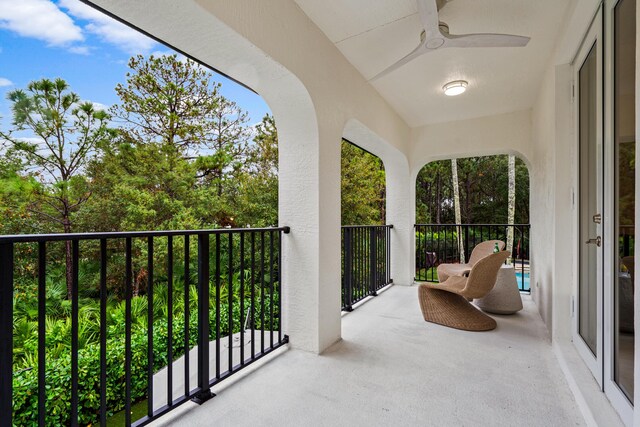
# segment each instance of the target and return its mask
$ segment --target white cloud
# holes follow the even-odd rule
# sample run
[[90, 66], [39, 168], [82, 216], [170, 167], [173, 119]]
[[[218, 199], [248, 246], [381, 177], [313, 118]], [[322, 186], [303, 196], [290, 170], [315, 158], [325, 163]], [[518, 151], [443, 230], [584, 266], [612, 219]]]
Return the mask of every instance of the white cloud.
[[84, 40], [81, 28], [77, 26], [69, 16], [64, 13], [53, 3], [47, 0], [0, 0], [0, 27], [13, 31], [22, 36], [35, 38], [44, 41], [53, 46], [66, 46], [72, 43]]
[[88, 55], [90, 52], [90, 51], [89, 47], [85, 46], [73, 46], [68, 49], [71, 53], [72, 53], [84, 55]]
[[13, 86], [13, 82], [6, 78], [0, 77], [0, 87]]
[[[96, 111], [107, 111], [110, 107], [104, 104], [98, 102], [92, 101], [87, 101], [92, 103]], [[81, 101], [84, 102], [88, 102], [86, 101]]]
[[87, 31], [96, 35], [105, 41], [115, 45], [129, 54], [145, 54], [151, 51], [157, 45], [155, 41], [108, 16], [97, 10], [77, 0], [59, 0], [60, 6], [68, 11], [71, 16], [90, 22], [83, 28]]

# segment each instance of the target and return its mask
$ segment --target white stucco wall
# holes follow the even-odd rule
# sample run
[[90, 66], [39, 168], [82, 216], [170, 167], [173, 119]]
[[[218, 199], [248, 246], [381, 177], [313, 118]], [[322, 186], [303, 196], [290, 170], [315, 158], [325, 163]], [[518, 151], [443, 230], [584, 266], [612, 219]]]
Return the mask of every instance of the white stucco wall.
[[532, 258], [530, 282], [533, 297], [548, 328], [552, 329], [551, 300], [553, 285], [553, 276], [555, 244], [553, 221], [555, 201], [553, 189], [555, 177], [555, 74], [552, 70], [548, 70], [544, 77], [536, 103], [532, 111], [532, 166], [530, 171], [533, 190], [531, 194], [530, 215], [532, 240], [531, 244]]
[[514, 154], [521, 158], [529, 167], [532, 148], [531, 143], [531, 110], [524, 110], [510, 113], [465, 120], [447, 122], [434, 124], [412, 129], [411, 139], [410, 160], [412, 172], [415, 176], [424, 165], [435, 160], [501, 154]]
[[[169, 0], [95, 0], [95, 4], [253, 88], [264, 98], [273, 112], [279, 133], [280, 155], [279, 215], [281, 224], [291, 226], [291, 234], [286, 237], [283, 252], [285, 267], [283, 274], [284, 326], [294, 347], [319, 353], [341, 337], [340, 288], [340, 142], [349, 121], [354, 119], [376, 137], [376, 143], [387, 147], [394, 154], [384, 158], [387, 151], [377, 148], [390, 173], [391, 182], [403, 182], [402, 164], [409, 142], [409, 127], [345, 58], [292, 0], [277, 0], [262, 2], [242, 0], [222, 2], [210, 0], [188, 0], [177, 2]], [[397, 221], [398, 238], [407, 241], [407, 229], [411, 216], [394, 211], [394, 205], [399, 207], [408, 199], [398, 185], [390, 185], [390, 220]], [[408, 282], [410, 264], [396, 259], [391, 267], [401, 282]]]

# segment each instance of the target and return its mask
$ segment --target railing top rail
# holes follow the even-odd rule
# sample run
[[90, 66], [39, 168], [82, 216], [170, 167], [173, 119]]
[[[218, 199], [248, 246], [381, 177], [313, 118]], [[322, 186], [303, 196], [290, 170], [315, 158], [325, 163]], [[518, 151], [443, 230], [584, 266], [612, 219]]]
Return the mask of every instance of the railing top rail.
[[379, 228], [384, 227], [389, 228], [393, 228], [393, 225], [388, 224], [386, 225], [351, 225], [341, 226], [342, 229], [363, 228]]
[[498, 224], [414, 224], [414, 227], [421, 226], [506, 226], [521, 226], [528, 227], [531, 225], [529, 224], [502, 224], [496, 223]]
[[56, 241], [81, 240], [116, 239], [128, 238], [151, 237], [183, 236], [186, 235], [213, 235], [218, 234], [241, 233], [260, 232], [281, 231], [285, 234], [290, 233], [290, 227], [286, 226], [282, 227], [246, 228], [230, 228], [214, 229], [192, 230], [173, 230], [151, 231], [115, 232], [79, 233], [32, 234], [12, 235], [0, 235], [0, 244], [15, 243], [28, 243]]

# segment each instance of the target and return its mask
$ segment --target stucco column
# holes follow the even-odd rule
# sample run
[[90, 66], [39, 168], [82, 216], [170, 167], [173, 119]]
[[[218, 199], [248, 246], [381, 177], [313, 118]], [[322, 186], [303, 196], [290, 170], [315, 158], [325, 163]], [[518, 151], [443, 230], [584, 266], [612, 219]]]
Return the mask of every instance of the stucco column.
[[282, 120], [275, 116], [279, 134], [279, 224], [291, 227], [291, 233], [284, 238], [282, 275], [284, 330], [290, 337], [291, 347], [319, 353], [340, 339], [341, 318], [340, 211], [340, 152], [341, 130], [334, 131], [328, 126], [318, 125], [314, 132], [302, 132], [291, 119], [291, 110]]
[[386, 159], [385, 163], [386, 183], [386, 222], [394, 226], [391, 233], [391, 277], [396, 285], [409, 285], [413, 284], [415, 259], [414, 250], [414, 233], [413, 228], [415, 220], [415, 183], [411, 178], [408, 162], [399, 156], [395, 158]]

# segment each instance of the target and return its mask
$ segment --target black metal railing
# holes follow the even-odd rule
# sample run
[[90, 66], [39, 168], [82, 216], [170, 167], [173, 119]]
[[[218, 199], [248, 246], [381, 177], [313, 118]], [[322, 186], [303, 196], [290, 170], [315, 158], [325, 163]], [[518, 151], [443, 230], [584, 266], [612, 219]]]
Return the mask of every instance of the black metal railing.
[[[116, 423], [137, 426], [144, 425], [190, 400], [200, 403], [212, 397], [211, 387], [288, 342], [282, 330], [281, 267], [282, 235], [290, 232], [288, 227], [272, 228], [0, 236], [0, 408], [0, 425], [79, 425], [115, 423], [112, 417], [121, 416]], [[37, 294], [37, 310], [31, 316], [37, 328], [34, 347], [37, 351], [30, 366], [16, 370], [16, 350], [13, 342], [21, 299], [27, 298], [30, 288]], [[49, 294], [56, 278], [64, 282], [68, 265], [72, 265], [68, 297], [65, 292], [58, 302], [65, 308], [69, 343], [58, 360], [50, 355], [58, 350], [47, 343], [54, 338], [47, 331], [52, 300]], [[84, 335], [88, 325], [84, 314], [89, 306], [98, 307], [99, 326], [93, 342]], [[64, 260], [70, 255], [70, 264]]]
[[618, 248], [620, 256], [625, 257], [634, 255], [635, 241], [635, 225], [620, 225], [618, 234], [619, 240], [619, 248]]
[[377, 296], [377, 291], [393, 282], [390, 276], [390, 232], [393, 227], [391, 224], [382, 226], [342, 226], [342, 310], [351, 311], [354, 304], [369, 296]]
[[416, 267], [415, 280], [420, 281], [438, 282], [437, 266], [443, 263], [461, 263], [461, 248], [464, 252], [464, 260], [467, 261], [473, 249], [477, 244], [487, 240], [503, 240], [506, 244], [509, 228], [513, 229], [512, 261], [516, 270], [518, 284], [520, 291], [530, 292], [529, 278], [530, 264], [530, 224], [415, 224]]

